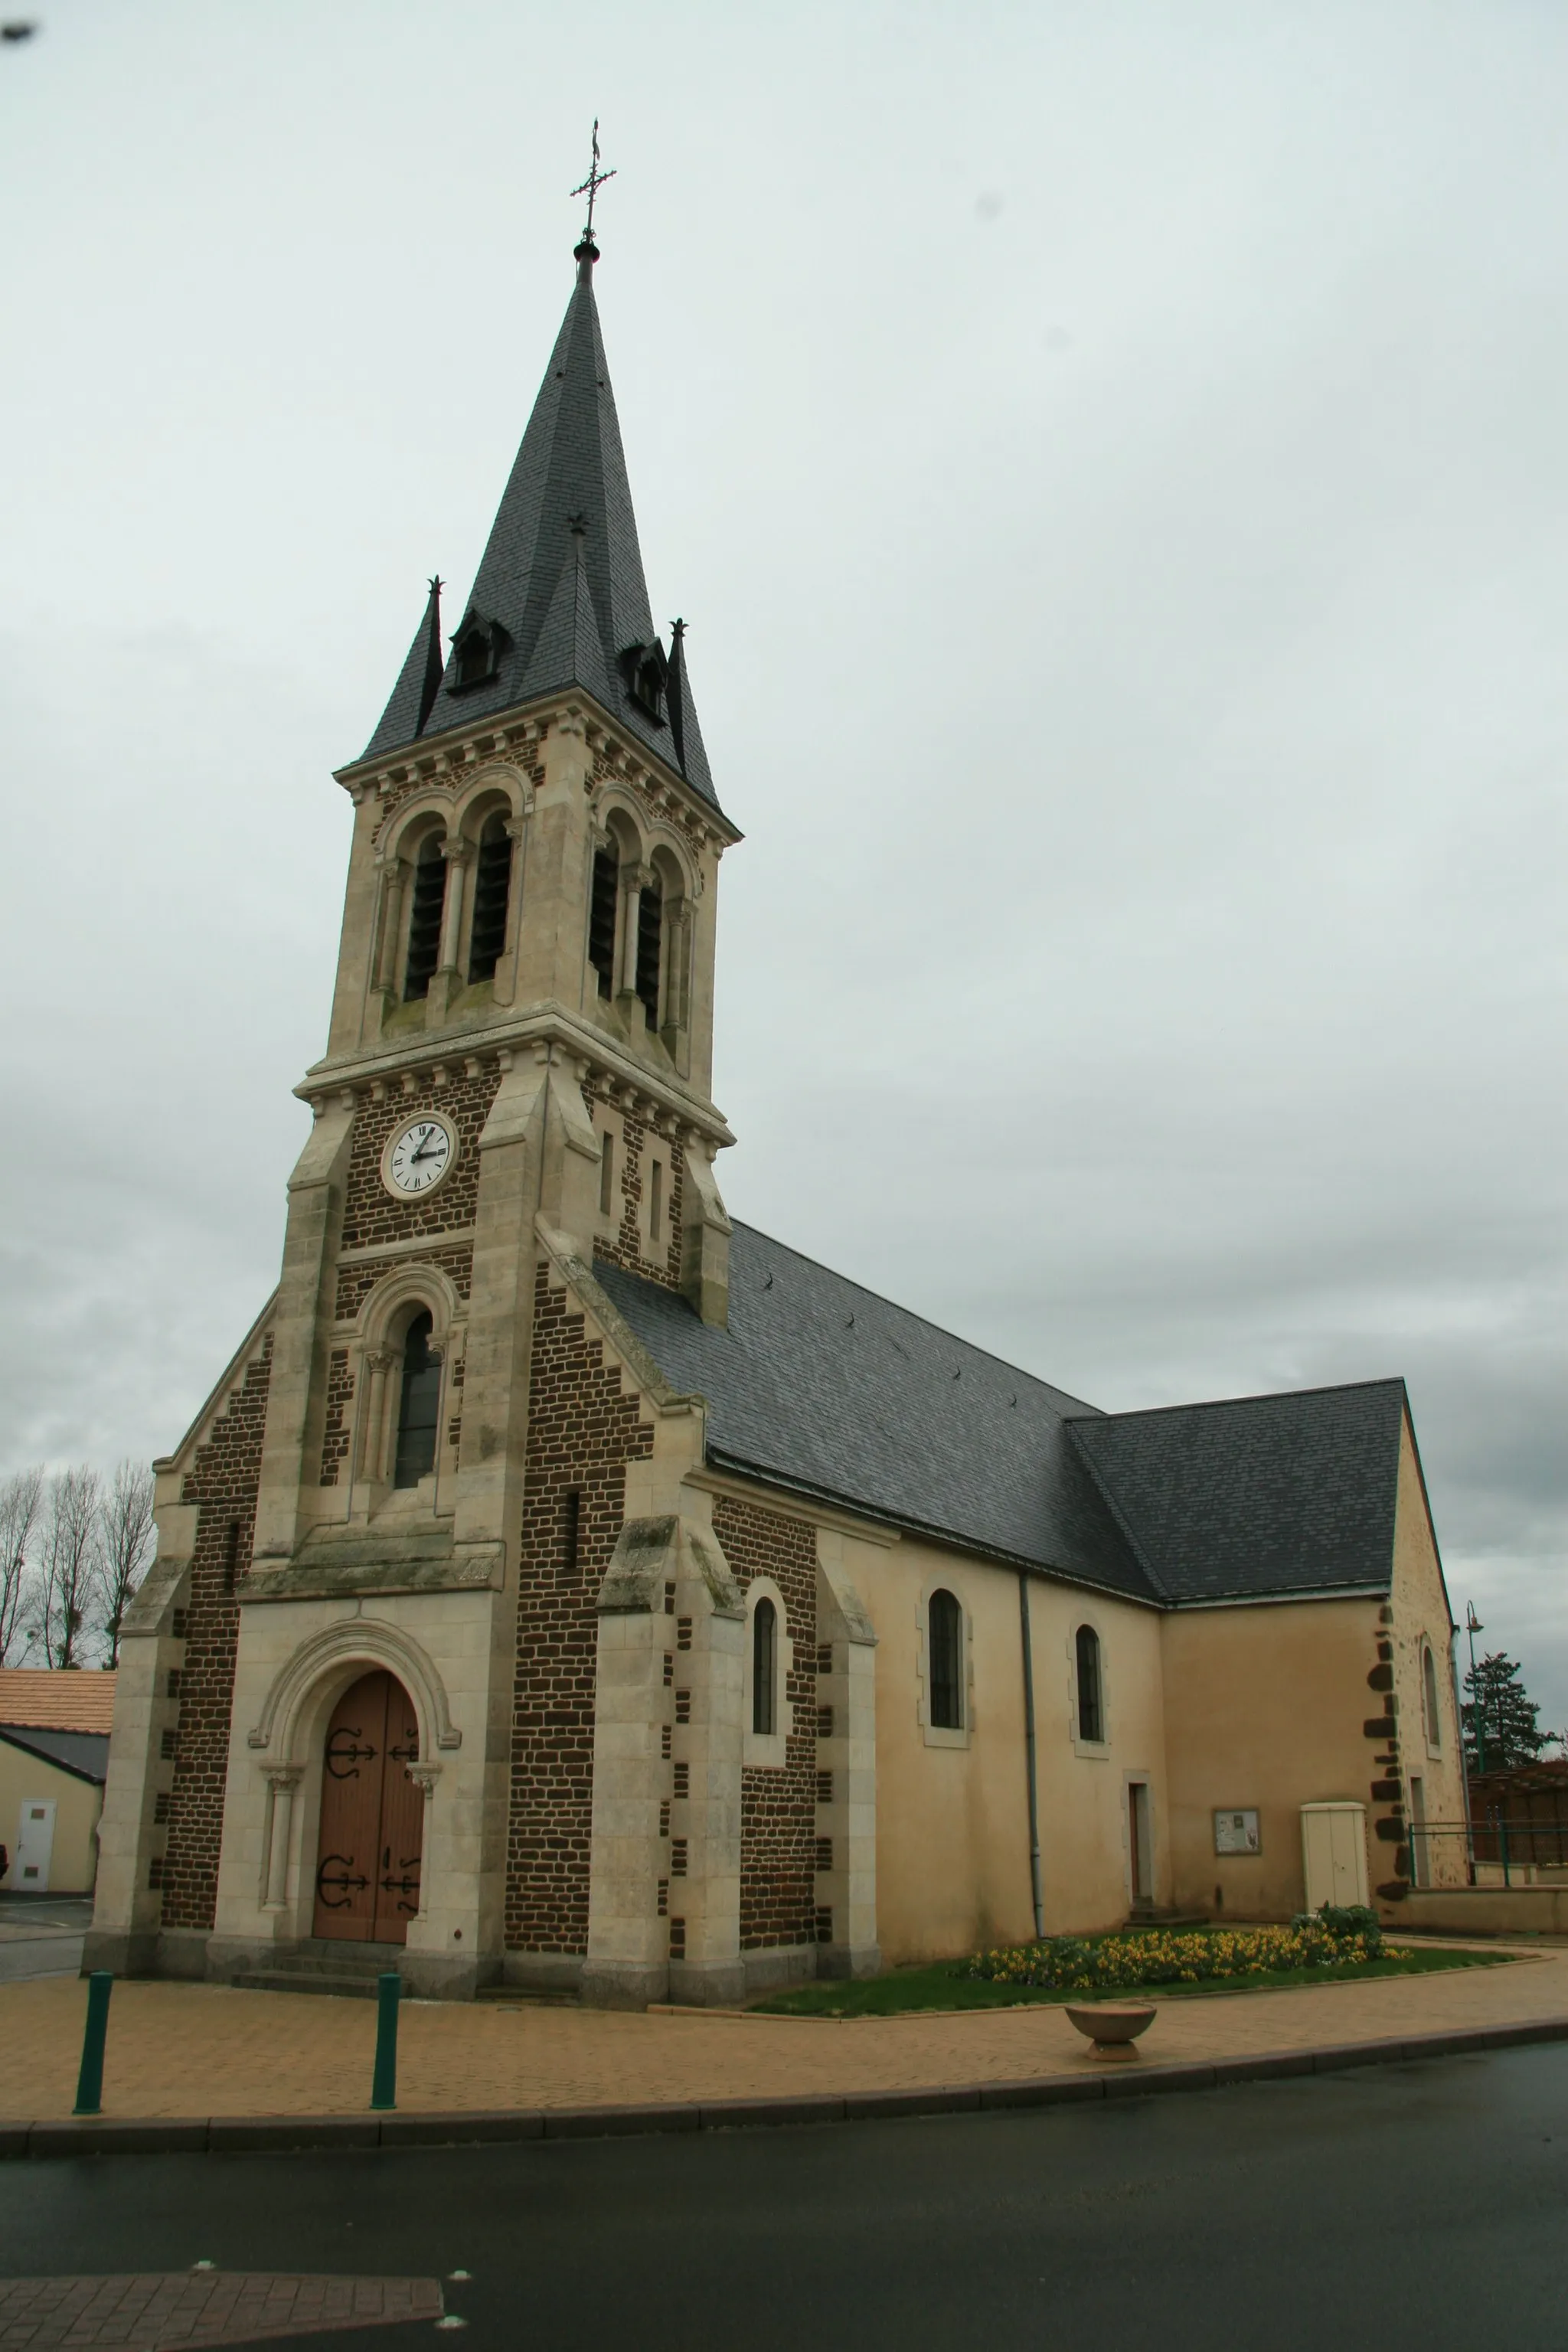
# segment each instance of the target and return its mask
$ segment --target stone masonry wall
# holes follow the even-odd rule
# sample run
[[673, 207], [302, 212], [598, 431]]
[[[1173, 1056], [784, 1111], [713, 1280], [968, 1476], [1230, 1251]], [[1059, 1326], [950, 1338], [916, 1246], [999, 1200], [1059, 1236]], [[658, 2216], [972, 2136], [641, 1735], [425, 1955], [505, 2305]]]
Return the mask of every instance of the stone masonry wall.
[[[684, 1171], [683, 1154], [676, 1142], [664, 1137], [630, 1111], [621, 1109], [602, 1088], [585, 1087], [584, 1104], [592, 1121], [596, 1104], [605, 1103], [616, 1109], [621, 1135], [613, 1176], [619, 1226], [614, 1238], [595, 1237], [595, 1255], [673, 1289], [680, 1287]], [[648, 1160], [655, 1150], [665, 1164], [667, 1181], [661, 1216], [667, 1240], [664, 1249], [651, 1255], [645, 1249], [641, 1223]], [[602, 1118], [594, 1122], [602, 1135], [605, 1124]]]
[[470, 1294], [472, 1267], [472, 1244], [467, 1241], [453, 1245], [434, 1244], [420, 1252], [418, 1258], [400, 1256], [353, 1263], [339, 1269], [334, 1312], [339, 1322], [350, 1322], [357, 1317], [367, 1296], [390, 1271], [416, 1264], [428, 1264], [438, 1267], [446, 1274], [459, 1299], [467, 1299]]
[[[479, 1176], [478, 1141], [500, 1084], [500, 1065], [484, 1066], [474, 1055], [442, 1066], [446, 1082], [438, 1084], [434, 1068], [413, 1073], [413, 1089], [388, 1087], [384, 1099], [364, 1106], [355, 1116], [340, 1248], [345, 1251], [471, 1226], [476, 1213]], [[381, 1155], [390, 1134], [425, 1111], [439, 1111], [451, 1121], [458, 1136], [458, 1154], [449, 1173], [426, 1199], [412, 1202], [395, 1201], [380, 1181]]]
[[337, 1485], [341, 1467], [348, 1454], [352, 1434], [350, 1416], [354, 1391], [354, 1375], [347, 1349], [334, 1349], [331, 1353], [328, 1374], [325, 1419], [319, 1484], [324, 1487]]
[[183, 1482], [181, 1500], [200, 1505], [185, 1621], [185, 1651], [178, 1687], [179, 1705], [165, 1852], [153, 1862], [153, 1885], [163, 1886], [163, 1926], [208, 1931], [214, 1924], [239, 1612], [234, 1590], [236, 1577], [249, 1561], [273, 1344], [269, 1334], [259, 1357], [251, 1362]]
[[635, 1394], [624, 1394], [618, 1368], [605, 1365], [603, 1345], [585, 1337], [584, 1318], [540, 1267], [536, 1276], [529, 1433], [520, 1559], [506, 1898], [505, 1944], [512, 1950], [584, 1955], [587, 1946], [598, 1594], [625, 1514], [626, 1463], [651, 1453], [653, 1440]]
[[817, 1691], [816, 1534], [808, 1523], [722, 1495], [714, 1500], [713, 1528], [738, 1582], [744, 1588], [759, 1573], [771, 1577], [783, 1593], [794, 1663], [785, 1688], [795, 1728], [787, 1738], [784, 1768], [747, 1767], [742, 1771], [741, 1942], [743, 1950], [815, 1941], [819, 1928], [815, 1908]]

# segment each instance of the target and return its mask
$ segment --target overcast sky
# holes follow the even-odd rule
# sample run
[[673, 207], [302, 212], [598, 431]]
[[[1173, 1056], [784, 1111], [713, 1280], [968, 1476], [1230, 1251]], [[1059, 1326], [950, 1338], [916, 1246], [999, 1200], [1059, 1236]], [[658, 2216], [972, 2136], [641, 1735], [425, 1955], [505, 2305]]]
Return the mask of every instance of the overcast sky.
[[657, 617], [681, 613], [719, 792], [748, 838], [723, 864], [716, 1095], [741, 1140], [719, 1171], [734, 1213], [1108, 1409], [1403, 1372], [1408, 1381], [1457, 1612], [1469, 1595], [1557, 1722], [1568, 1721], [1563, 1344], [1563, 777], [1567, 750], [1568, 18], [1556, 0], [872, 5], [524, 6], [516, 0], [38, 0], [39, 37], [0, 51], [4, 489], [0, 668], [7, 824], [5, 1463], [147, 1454], [174, 1444], [276, 1278], [286, 1178], [307, 1122], [289, 1088], [322, 1047], [350, 817], [330, 772], [363, 748], [437, 568], [465, 592], [568, 295], [591, 119], [603, 117], [600, 301]]

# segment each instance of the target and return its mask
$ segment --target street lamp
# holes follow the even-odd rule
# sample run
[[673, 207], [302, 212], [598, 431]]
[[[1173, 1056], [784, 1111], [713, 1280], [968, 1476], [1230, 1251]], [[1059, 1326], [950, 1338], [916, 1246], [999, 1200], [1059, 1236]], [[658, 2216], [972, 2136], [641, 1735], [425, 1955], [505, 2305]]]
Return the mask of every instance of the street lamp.
[[1479, 1771], [1484, 1773], [1487, 1768], [1486, 1763], [1484, 1706], [1477, 1679], [1474, 1638], [1477, 1633], [1485, 1630], [1475, 1611], [1473, 1601], [1468, 1601], [1466, 1624], [1468, 1640], [1470, 1668], [1470, 1685], [1476, 1730]]

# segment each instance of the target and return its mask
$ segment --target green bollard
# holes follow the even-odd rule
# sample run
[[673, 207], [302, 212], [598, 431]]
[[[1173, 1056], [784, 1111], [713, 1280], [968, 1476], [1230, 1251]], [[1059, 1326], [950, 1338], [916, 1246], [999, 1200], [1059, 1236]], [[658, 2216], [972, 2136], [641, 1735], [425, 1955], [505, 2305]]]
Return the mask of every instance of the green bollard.
[[84, 2036], [74, 2115], [91, 2116], [101, 2113], [101, 2094], [108, 2019], [113, 1976], [110, 1971], [93, 1971], [89, 1977]]
[[393, 2110], [395, 2106], [398, 2014], [401, 1987], [400, 1975], [395, 1970], [378, 1975], [378, 2011], [376, 2047], [371, 2102], [372, 2110]]

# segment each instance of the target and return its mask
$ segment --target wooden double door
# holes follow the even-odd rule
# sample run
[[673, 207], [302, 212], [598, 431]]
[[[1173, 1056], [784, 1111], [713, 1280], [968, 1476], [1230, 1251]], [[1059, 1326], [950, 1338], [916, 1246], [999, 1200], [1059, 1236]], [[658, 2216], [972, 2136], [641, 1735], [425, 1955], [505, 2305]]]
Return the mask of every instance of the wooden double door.
[[317, 1937], [392, 1943], [405, 1942], [408, 1922], [419, 1909], [425, 1797], [408, 1769], [419, 1759], [416, 1711], [401, 1684], [386, 1671], [366, 1673], [345, 1692], [332, 1714], [325, 1740], [313, 1930]]

